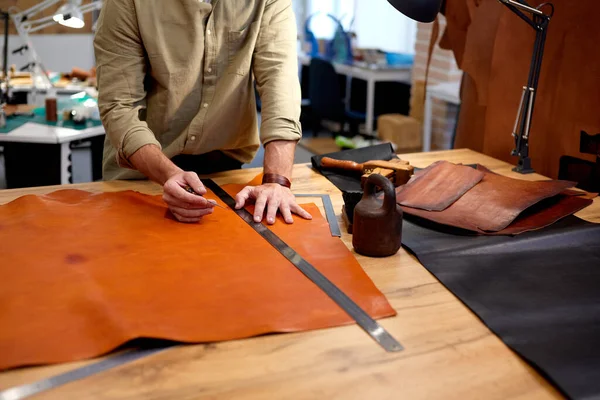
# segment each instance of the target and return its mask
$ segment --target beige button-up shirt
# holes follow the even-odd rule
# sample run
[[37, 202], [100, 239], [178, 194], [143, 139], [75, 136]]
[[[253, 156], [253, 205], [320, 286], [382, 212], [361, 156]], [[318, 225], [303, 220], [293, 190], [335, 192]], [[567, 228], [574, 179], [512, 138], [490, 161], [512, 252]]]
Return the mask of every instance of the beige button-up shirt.
[[[301, 100], [298, 76], [296, 42], [297, 38], [295, 18], [290, 0], [212, 0], [212, 4], [196, 0], [105, 0], [98, 22], [94, 43], [98, 78], [100, 115], [107, 134], [104, 155], [104, 179], [127, 179], [142, 178], [141, 174], [130, 169], [129, 157], [142, 146], [149, 144], [158, 145], [169, 159], [178, 154], [199, 154], [220, 150], [243, 163], [251, 161], [259, 146], [259, 139], [264, 144], [274, 140], [299, 140], [302, 134], [299, 121]], [[254, 80], [262, 102], [262, 122], [259, 136], [254, 89]]]

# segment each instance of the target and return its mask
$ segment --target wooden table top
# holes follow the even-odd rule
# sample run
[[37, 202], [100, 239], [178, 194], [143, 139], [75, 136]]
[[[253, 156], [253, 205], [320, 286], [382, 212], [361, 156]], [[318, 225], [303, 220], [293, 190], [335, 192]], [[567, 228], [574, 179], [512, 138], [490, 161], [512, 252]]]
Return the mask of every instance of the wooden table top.
[[[39, 394], [36, 399], [162, 399], [230, 398], [243, 399], [400, 399], [538, 399], [561, 398], [560, 394], [535, 371], [508, 348], [465, 306], [436, 280], [414, 257], [402, 249], [394, 257], [379, 259], [355, 256], [398, 313], [395, 317], [378, 320], [406, 348], [400, 353], [386, 353], [356, 325], [307, 332], [271, 335], [207, 345], [191, 345], [179, 346], [148, 357]], [[424, 167], [437, 160], [466, 163], [480, 163], [501, 174], [524, 179], [544, 179], [534, 174], [525, 176], [512, 172], [508, 164], [469, 150], [448, 151], [400, 155], [417, 167]], [[97, 192], [133, 189], [150, 194], [161, 194], [161, 187], [150, 182], [104, 182], [84, 184], [0, 191], [0, 205], [25, 194], [41, 194], [67, 187]], [[304, 164], [293, 167], [294, 191], [298, 193], [329, 193], [339, 218], [343, 202], [340, 192], [326, 179]], [[0, 390], [56, 375], [98, 361], [94, 360], [43, 367], [27, 368], [0, 373]], [[241, 170], [212, 176], [219, 184], [248, 182], [260, 170]], [[577, 215], [590, 221], [600, 222], [600, 199]], [[351, 249], [351, 236], [344, 233], [342, 240]]]

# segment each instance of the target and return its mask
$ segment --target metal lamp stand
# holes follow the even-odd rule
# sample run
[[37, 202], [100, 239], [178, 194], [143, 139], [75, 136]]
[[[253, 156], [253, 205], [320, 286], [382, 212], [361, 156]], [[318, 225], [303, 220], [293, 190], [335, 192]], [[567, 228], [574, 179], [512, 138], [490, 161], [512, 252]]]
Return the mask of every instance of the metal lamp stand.
[[[554, 12], [554, 6], [550, 3], [544, 3], [536, 8], [532, 7], [523, 0], [498, 0], [528, 24], [536, 31], [536, 35], [528, 81], [527, 86], [524, 86], [519, 108], [512, 135], [515, 141], [515, 147], [510, 154], [513, 156], [518, 156], [519, 160], [517, 166], [512, 170], [520, 173], [525, 174], [534, 172], [529, 155], [529, 139], [531, 123], [537, 91], [543, 57], [544, 48], [549, 22]], [[546, 6], [551, 8], [550, 14], [544, 13], [541, 9]], [[532, 14], [530, 16], [524, 13]]]

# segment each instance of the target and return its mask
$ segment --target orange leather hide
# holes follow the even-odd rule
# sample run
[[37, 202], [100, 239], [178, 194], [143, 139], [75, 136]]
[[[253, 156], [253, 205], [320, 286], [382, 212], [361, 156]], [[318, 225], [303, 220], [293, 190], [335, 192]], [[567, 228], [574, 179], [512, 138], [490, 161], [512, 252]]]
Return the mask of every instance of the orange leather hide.
[[[101, 355], [135, 338], [145, 337], [169, 339], [184, 342], [210, 342], [250, 337], [271, 332], [289, 332], [317, 329], [352, 323], [351, 318], [230, 209], [215, 208], [214, 213], [196, 224], [183, 224], [172, 219], [160, 197], [130, 191], [96, 194], [75, 190], [62, 190], [43, 196], [24, 196], [0, 208], [0, 277], [0, 370], [19, 366], [74, 361]], [[393, 316], [395, 312], [340, 239], [331, 237], [327, 222], [312, 204], [305, 208], [314, 216], [312, 222], [297, 218], [292, 226], [278, 220], [271, 229], [339, 287], [374, 318]], [[240, 190], [242, 185], [230, 185], [225, 189], [232, 194]], [[210, 191], [206, 197], [216, 198]]]

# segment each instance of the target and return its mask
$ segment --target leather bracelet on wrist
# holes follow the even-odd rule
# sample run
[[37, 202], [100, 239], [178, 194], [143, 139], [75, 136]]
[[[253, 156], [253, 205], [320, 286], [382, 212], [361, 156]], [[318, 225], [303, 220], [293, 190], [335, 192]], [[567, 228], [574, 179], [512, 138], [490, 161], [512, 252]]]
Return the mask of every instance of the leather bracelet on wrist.
[[291, 183], [289, 179], [284, 176], [278, 174], [266, 173], [263, 175], [262, 182], [263, 184], [270, 183], [275, 183], [288, 188], [291, 188]]

